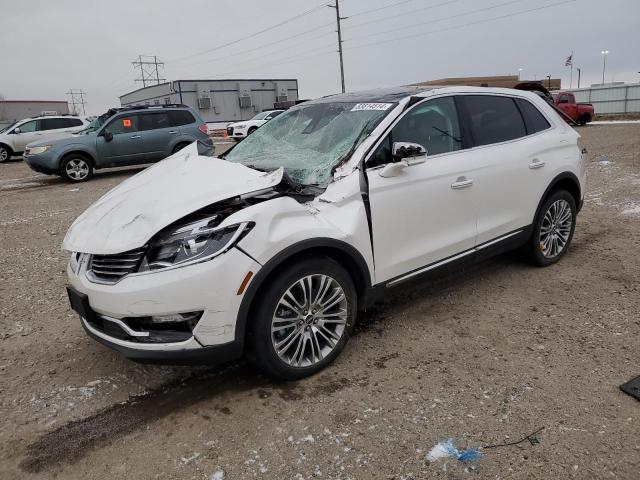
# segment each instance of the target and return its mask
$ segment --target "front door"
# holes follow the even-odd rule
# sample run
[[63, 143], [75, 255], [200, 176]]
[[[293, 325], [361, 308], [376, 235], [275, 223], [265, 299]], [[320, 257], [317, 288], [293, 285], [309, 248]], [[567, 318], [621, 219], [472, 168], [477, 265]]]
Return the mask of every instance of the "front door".
[[[476, 198], [473, 186], [474, 166], [469, 163], [463, 144], [454, 97], [442, 97], [425, 101], [413, 106], [393, 128], [367, 161], [376, 282], [382, 282], [468, 252], [474, 247], [476, 234]], [[386, 177], [381, 176], [384, 166], [394, 161], [391, 154], [393, 142], [408, 142], [421, 144], [427, 151], [426, 161], [399, 170], [396, 176]]]
[[[17, 152], [23, 152], [27, 144], [40, 140], [40, 138], [38, 135], [38, 120], [32, 120], [24, 123], [20, 125], [13, 130], [15, 136], [14, 143], [14, 150]], [[20, 133], [16, 133], [16, 129], [19, 129]]]
[[[139, 130], [139, 119], [137, 114], [121, 115], [110, 120], [97, 137], [98, 162], [99, 166], [117, 166], [130, 165], [144, 162], [144, 145], [142, 136]], [[113, 137], [109, 139], [109, 132]]]

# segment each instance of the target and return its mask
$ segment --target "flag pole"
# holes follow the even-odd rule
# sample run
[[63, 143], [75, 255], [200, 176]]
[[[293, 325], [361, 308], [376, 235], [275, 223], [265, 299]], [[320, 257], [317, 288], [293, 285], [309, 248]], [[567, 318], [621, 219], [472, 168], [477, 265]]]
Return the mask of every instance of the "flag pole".
[[571, 61], [570, 66], [571, 70], [570, 77], [570, 89], [574, 88], [573, 87], [572, 85], [573, 71], [573, 56], [574, 52], [572, 50], [571, 57]]

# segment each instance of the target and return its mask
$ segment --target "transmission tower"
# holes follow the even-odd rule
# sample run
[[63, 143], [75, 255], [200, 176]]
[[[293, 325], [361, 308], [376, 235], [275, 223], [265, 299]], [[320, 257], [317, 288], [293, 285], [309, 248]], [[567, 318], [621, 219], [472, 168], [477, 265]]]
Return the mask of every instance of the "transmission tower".
[[85, 106], [86, 102], [84, 98], [86, 94], [82, 89], [70, 89], [66, 94], [69, 98], [68, 102], [71, 106], [71, 113], [74, 115], [80, 115], [80, 110], [82, 111], [82, 115], [86, 115]]
[[161, 78], [159, 70], [164, 67], [164, 62], [160, 61], [157, 56], [139, 55], [138, 60], [133, 62], [134, 67], [140, 70], [140, 77], [135, 79], [136, 82], [142, 82], [144, 87], [154, 84], [159, 84], [167, 79]]

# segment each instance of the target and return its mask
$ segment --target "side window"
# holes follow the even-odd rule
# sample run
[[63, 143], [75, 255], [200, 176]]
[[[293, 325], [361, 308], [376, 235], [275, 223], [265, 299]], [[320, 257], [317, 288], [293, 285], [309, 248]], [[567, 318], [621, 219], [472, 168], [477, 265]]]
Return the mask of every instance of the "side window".
[[460, 150], [462, 146], [462, 141], [456, 108], [453, 97], [445, 97], [431, 100], [416, 106], [405, 115], [391, 131], [392, 142], [409, 142], [421, 144], [427, 151], [427, 155], [435, 155]]
[[68, 119], [60, 118], [45, 118], [40, 120], [40, 130], [49, 130], [69, 128], [70, 127], [70, 123]]
[[28, 133], [37, 131], [36, 124], [36, 120], [26, 122], [16, 127], [20, 129], [21, 133]]
[[547, 120], [539, 110], [529, 101], [522, 99], [517, 99], [517, 102], [524, 118], [528, 134], [533, 134], [547, 129], [551, 126]]
[[161, 112], [163, 113], [147, 113], [140, 115], [140, 130], [144, 131], [147, 130], [155, 130], [159, 129], [168, 128], [172, 126], [170, 120], [169, 113]]
[[435, 155], [456, 151], [463, 149], [460, 127], [455, 102], [452, 96], [430, 100], [418, 105], [408, 112], [404, 116], [395, 126], [391, 132], [377, 148], [367, 163], [371, 167], [385, 164], [392, 161], [392, 146], [394, 142], [406, 142], [417, 143], [425, 147], [428, 156]]
[[569, 103], [569, 96], [567, 94], [563, 94], [559, 96], [561, 97], [560, 98], [559, 103]]
[[467, 111], [470, 117], [472, 132], [476, 145], [487, 145], [512, 140], [526, 136], [525, 124], [513, 98], [508, 97], [485, 95], [460, 96], [465, 103]]
[[113, 119], [105, 128], [105, 130], [115, 135], [120, 134], [127, 133], [131, 133], [139, 131], [138, 124], [138, 115], [131, 115], [129, 116], [124, 116]]
[[70, 118], [66, 120], [69, 122], [69, 123], [71, 127], [75, 127], [83, 125], [83, 123], [80, 119], [76, 118]]
[[180, 126], [190, 124], [195, 122], [195, 119], [191, 113], [187, 111], [183, 110], [173, 110], [168, 112], [169, 117], [171, 121], [171, 126]]

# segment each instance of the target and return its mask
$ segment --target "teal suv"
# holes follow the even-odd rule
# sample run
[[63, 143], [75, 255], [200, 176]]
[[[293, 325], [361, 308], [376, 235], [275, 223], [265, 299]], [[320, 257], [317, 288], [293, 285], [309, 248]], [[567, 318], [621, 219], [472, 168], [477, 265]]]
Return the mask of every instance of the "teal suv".
[[213, 142], [208, 133], [208, 127], [194, 110], [185, 105], [164, 105], [160, 106], [140, 106], [111, 109], [91, 122], [88, 127], [66, 138], [34, 142], [27, 145], [23, 157], [26, 163], [34, 170], [41, 173], [58, 175], [71, 182], [82, 182], [90, 179], [96, 169], [142, 164], [158, 161], [176, 152], [190, 143], [197, 142], [199, 154], [208, 156], [213, 150]]

